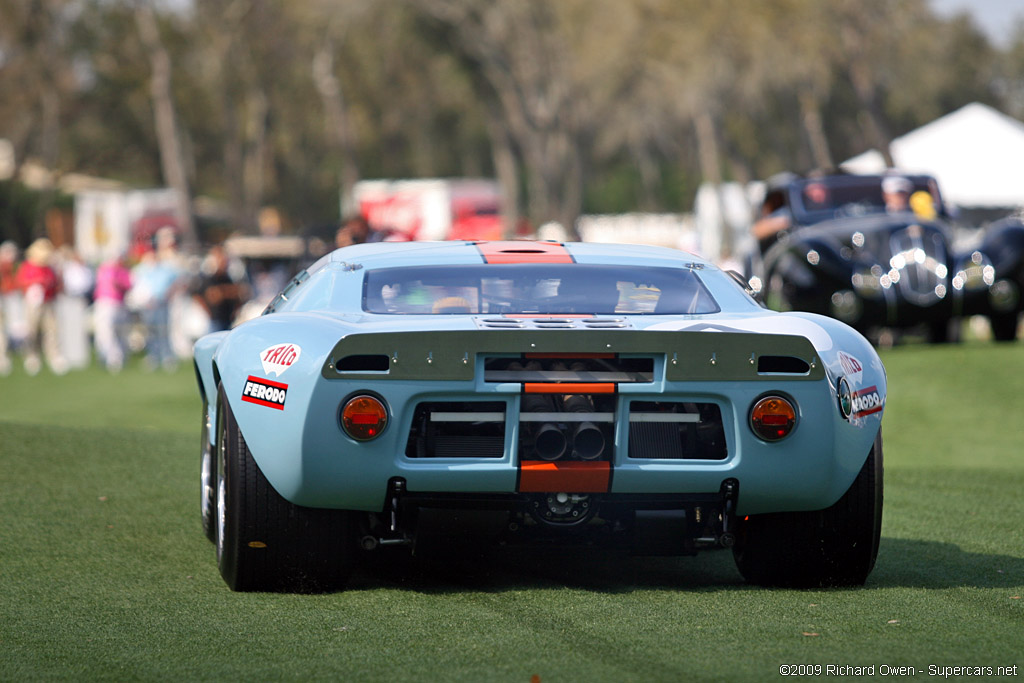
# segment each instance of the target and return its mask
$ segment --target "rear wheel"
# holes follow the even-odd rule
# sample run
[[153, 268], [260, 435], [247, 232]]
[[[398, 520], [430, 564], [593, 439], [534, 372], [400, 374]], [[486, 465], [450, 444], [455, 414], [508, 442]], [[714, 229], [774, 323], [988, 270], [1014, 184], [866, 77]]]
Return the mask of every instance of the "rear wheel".
[[254, 460], [221, 388], [217, 413], [216, 476], [216, 541], [219, 569], [228, 586], [234, 591], [287, 591], [314, 592], [342, 588], [351, 571], [356, 551], [356, 532], [352, 513], [347, 511], [309, 508], [293, 505], [274, 490]]
[[829, 508], [820, 511], [779, 513], [752, 516], [739, 522], [734, 555], [739, 571], [748, 582], [767, 586], [808, 587], [862, 585], [874, 567], [880, 539], [883, 491], [883, 461], [881, 431], [856, 479], [840, 500]]

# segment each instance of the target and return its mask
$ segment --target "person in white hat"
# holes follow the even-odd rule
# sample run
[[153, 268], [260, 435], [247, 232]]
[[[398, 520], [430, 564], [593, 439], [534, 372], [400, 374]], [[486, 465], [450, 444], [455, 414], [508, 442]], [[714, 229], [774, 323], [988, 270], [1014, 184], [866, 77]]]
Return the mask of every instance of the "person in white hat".
[[892, 175], [885, 177], [882, 181], [881, 188], [886, 210], [889, 213], [897, 213], [904, 212], [909, 210], [909, 198], [914, 188], [913, 183], [905, 177]]

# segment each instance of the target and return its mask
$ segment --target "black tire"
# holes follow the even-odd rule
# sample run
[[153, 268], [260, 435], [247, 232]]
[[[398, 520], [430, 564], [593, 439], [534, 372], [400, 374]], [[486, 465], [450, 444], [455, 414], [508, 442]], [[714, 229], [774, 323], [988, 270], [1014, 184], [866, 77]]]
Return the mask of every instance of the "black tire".
[[200, 513], [202, 526], [204, 533], [211, 542], [216, 542], [216, 472], [215, 467], [216, 457], [209, 437], [210, 429], [210, 417], [209, 404], [204, 395], [202, 403], [200, 480]]
[[234, 591], [274, 591], [319, 592], [341, 589], [350, 575], [357, 550], [354, 512], [302, 507], [290, 503], [274, 490], [254, 460], [221, 388], [217, 416], [217, 494], [216, 541], [219, 569], [228, 586]]
[[881, 532], [883, 492], [883, 459], [881, 431], [853, 484], [836, 504], [821, 511], [780, 513], [752, 516], [738, 523], [734, 557], [739, 571], [747, 581], [758, 585], [803, 588], [863, 585], [875, 565]]
[[1017, 339], [1018, 323], [1018, 313], [1015, 311], [1002, 314], [993, 314], [989, 319], [994, 339], [1001, 342], [1012, 342]]

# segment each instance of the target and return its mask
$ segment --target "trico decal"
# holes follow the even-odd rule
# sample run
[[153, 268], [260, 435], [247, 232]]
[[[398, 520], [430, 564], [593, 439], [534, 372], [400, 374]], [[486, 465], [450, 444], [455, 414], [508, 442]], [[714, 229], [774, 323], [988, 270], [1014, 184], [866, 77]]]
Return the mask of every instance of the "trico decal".
[[861, 363], [854, 357], [842, 351], [839, 351], [838, 356], [841, 365], [845, 373], [852, 376], [860, 374], [863, 370]]
[[872, 414], [881, 411], [884, 404], [884, 400], [878, 392], [876, 386], [871, 386], [853, 394], [851, 418], [857, 418]]
[[282, 343], [268, 348], [262, 351], [260, 356], [263, 369], [266, 374], [274, 374], [279, 376], [295, 362], [298, 360], [301, 354], [301, 349], [298, 345], [290, 343]]
[[263, 378], [248, 375], [242, 394], [242, 400], [248, 402], [280, 410], [284, 410], [288, 385]]

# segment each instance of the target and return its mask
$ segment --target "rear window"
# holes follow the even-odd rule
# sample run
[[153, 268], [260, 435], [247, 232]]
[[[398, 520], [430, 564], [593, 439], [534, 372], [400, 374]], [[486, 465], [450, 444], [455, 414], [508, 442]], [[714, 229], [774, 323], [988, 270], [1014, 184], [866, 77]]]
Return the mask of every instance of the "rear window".
[[363, 307], [367, 312], [389, 314], [701, 314], [718, 312], [719, 308], [695, 272], [685, 268], [631, 267], [572, 263], [568, 264], [488, 264], [404, 267], [368, 270], [364, 280]]

